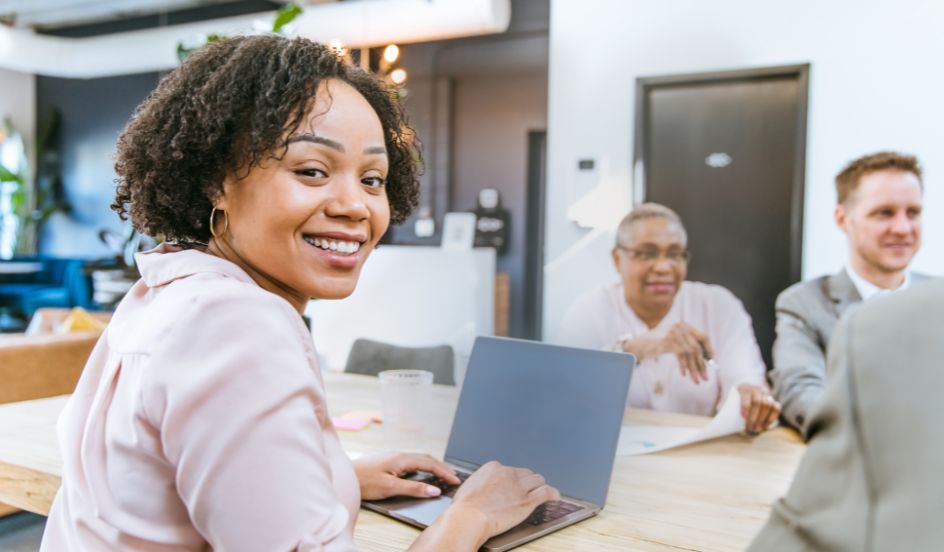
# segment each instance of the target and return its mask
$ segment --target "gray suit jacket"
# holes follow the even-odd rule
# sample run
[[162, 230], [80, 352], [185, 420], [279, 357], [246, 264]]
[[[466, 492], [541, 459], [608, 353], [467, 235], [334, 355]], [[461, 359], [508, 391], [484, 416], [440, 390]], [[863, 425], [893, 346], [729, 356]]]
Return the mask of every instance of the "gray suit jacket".
[[[783, 407], [783, 419], [790, 425], [798, 429], [803, 436], [807, 436], [809, 415], [821, 399], [825, 382], [826, 350], [838, 320], [849, 307], [861, 302], [861, 298], [847, 272], [843, 269], [835, 275], [825, 276], [795, 284], [781, 293], [776, 300], [776, 337], [772, 352], [773, 368], [769, 374], [774, 394]], [[928, 278], [923, 275], [911, 273], [913, 284]]]
[[831, 551], [940, 550], [944, 541], [944, 480], [941, 476], [944, 458], [941, 423], [944, 407], [939, 397], [944, 386], [944, 321], [944, 279], [934, 279], [852, 310], [839, 324], [829, 350], [829, 376], [822, 403], [814, 409], [809, 422], [809, 444], [787, 496], [776, 503], [766, 524], [750, 547], [751, 551]]

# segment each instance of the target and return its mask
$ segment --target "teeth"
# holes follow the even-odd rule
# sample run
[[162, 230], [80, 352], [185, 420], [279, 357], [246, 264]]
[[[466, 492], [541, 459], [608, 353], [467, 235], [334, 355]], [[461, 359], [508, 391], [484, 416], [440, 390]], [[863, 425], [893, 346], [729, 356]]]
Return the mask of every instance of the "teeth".
[[359, 250], [361, 245], [360, 242], [354, 241], [348, 241], [334, 240], [322, 238], [313, 238], [308, 236], [304, 236], [305, 241], [317, 247], [327, 250], [334, 251], [347, 255], [355, 253]]

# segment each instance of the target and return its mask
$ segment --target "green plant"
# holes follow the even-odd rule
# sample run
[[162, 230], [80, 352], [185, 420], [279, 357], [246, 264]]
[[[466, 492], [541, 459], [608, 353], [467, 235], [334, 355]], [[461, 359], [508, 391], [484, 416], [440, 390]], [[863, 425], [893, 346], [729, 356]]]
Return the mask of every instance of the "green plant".
[[278, 10], [273, 25], [272, 32], [276, 33], [280, 33], [283, 27], [299, 16], [303, 10], [299, 5], [293, 2], [284, 6]]

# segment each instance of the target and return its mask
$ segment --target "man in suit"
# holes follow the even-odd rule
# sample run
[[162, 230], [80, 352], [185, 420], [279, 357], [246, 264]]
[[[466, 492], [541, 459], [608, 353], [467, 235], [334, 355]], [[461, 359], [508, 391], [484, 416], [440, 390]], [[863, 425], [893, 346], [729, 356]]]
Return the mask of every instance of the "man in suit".
[[851, 305], [894, 290], [901, 290], [924, 277], [908, 272], [908, 265], [920, 247], [923, 185], [920, 165], [915, 157], [889, 152], [882, 152], [855, 159], [836, 176], [837, 204], [834, 215], [837, 225], [847, 236], [849, 255], [845, 268], [836, 274], [798, 283], [781, 293], [776, 302], [776, 338], [773, 348], [773, 369], [770, 374], [774, 395], [782, 405], [783, 419], [807, 436], [810, 413], [821, 399], [825, 378], [826, 348], [838, 319]]
[[944, 278], [918, 284], [906, 291], [878, 299], [848, 313], [839, 324], [829, 348], [829, 376], [822, 403], [813, 411], [808, 428], [810, 441], [788, 494], [774, 504], [770, 517], [750, 547], [749, 551], [822, 551], [940, 550], [944, 539], [944, 524], [940, 520], [944, 494], [944, 480], [939, 476], [944, 462], [944, 445], [941, 440], [939, 395], [944, 383], [941, 361], [944, 356], [940, 314], [944, 308]]

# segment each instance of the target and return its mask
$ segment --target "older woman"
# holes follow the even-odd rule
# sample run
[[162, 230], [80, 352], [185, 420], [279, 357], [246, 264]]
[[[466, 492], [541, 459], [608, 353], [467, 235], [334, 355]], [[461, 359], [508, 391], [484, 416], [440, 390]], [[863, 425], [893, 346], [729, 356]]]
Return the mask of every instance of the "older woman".
[[760, 432], [771, 426], [779, 414], [781, 408], [771, 397], [765, 379], [766, 370], [753, 331], [750, 317], [736, 297], [722, 286], [686, 281], [688, 257], [687, 236], [679, 216], [667, 207], [651, 203], [637, 206], [620, 223], [611, 255], [621, 281], [593, 291], [579, 298], [567, 314], [561, 326], [558, 341], [572, 346], [621, 350], [635, 354], [639, 362], [629, 392], [629, 404], [636, 407], [712, 416], [731, 390], [737, 389], [747, 432]]
[[[62, 486], [53, 504], [43, 541], [43, 550], [350, 550], [359, 501], [396, 495], [436, 496], [438, 488], [397, 477], [401, 473], [423, 469], [458, 484], [446, 465], [426, 455], [393, 454], [350, 463], [331, 425], [315, 353], [301, 314], [310, 297], [339, 299], [352, 293], [362, 266], [391, 221], [403, 221], [417, 201], [417, 155], [397, 103], [374, 78], [341, 62], [330, 50], [309, 41], [256, 36], [224, 40], [200, 50], [167, 77], [137, 111], [119, 141], [116, 169], [120, 179], [114, 208], [144, 232], [174, 242], [137, 257], [142, 277], [120, 304], [109, 327], [95, 349], [58, 426], [64, 465]], [[538, 504], [559, 496], [538, 474], [490, 463], [462, 485], [449, 510], [415, 542], [415, 550], [474, 550], [488, 537], [520, 523]]]

